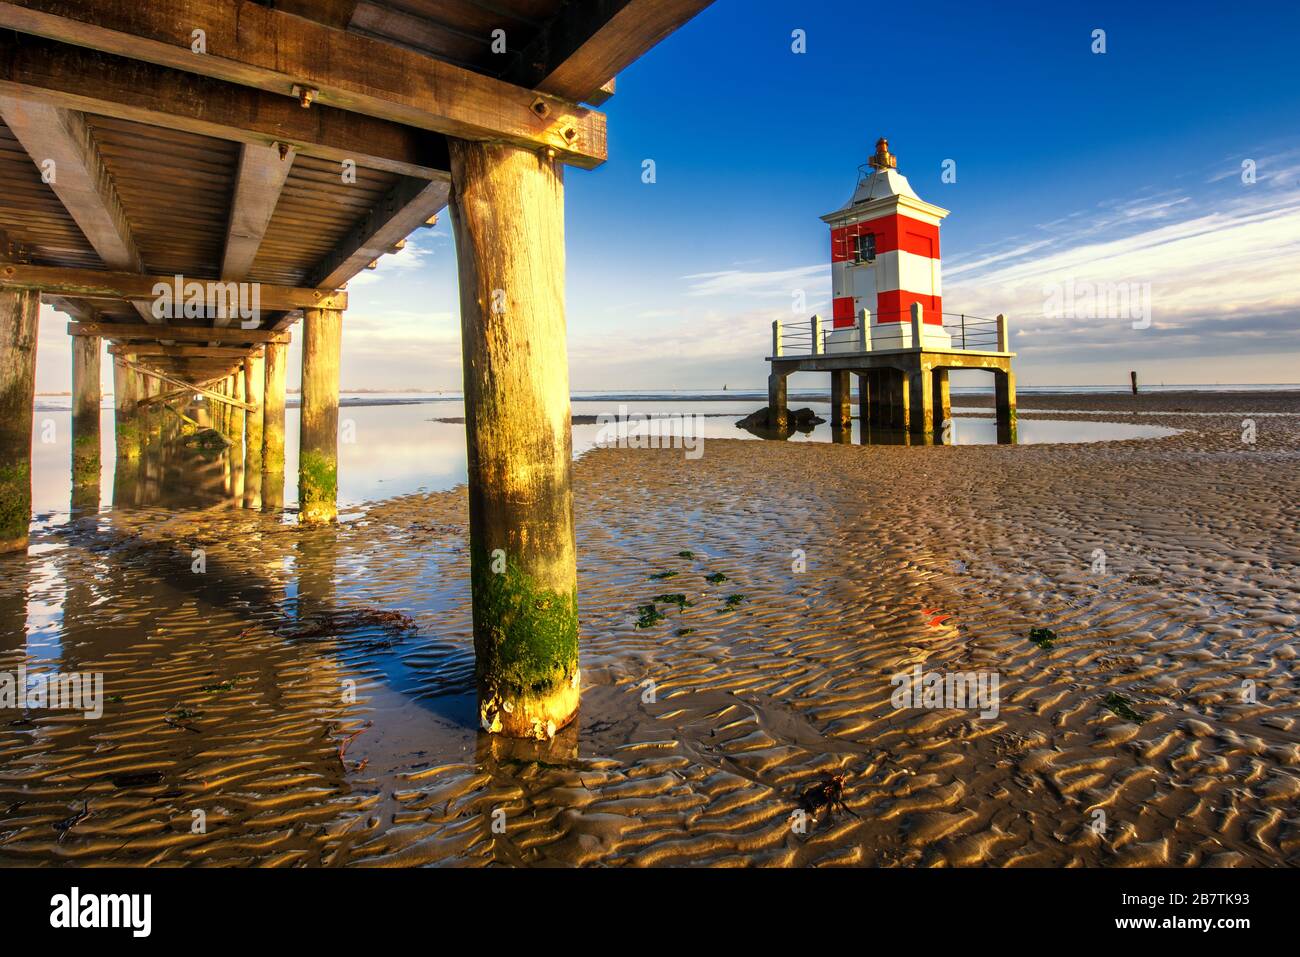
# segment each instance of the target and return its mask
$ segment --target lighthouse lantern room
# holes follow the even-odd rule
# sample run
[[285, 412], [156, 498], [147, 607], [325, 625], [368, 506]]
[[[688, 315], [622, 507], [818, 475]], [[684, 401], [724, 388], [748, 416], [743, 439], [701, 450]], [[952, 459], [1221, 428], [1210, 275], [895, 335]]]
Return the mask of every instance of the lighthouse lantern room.
[[[859, 169], [859, 183], [846, 206], [821, 218], [831, 227], [833, 324], [825, 339], [826, 354], [860, 351], [864, 339], [874, 349], [914, 348], [949, 349], [952, 341], [943, 328], [940, 264], [939, 226], [949, 211], [921, 199], [898, 170], [896, 158], [889, 152], [887, 139], [881, 138], [871, 159]], [[921, 343], [914, 343], [911, 317], [914, 302], [922, 305]], [[865, 309], [870, 326], [861, 332], [857, 327]]]

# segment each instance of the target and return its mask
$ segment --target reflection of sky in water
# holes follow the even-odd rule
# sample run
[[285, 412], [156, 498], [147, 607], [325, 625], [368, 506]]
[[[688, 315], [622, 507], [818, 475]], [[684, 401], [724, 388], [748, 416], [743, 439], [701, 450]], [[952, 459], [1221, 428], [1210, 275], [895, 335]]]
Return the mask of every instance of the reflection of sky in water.
[[[463, 418], [463, 405], [459, 397], [433, 398], [407, 404], [363, 404], [378, 398], [361, 396], [358, 404], [340, 407], [339, 504], [341, 508], [415, 492], [446, 490], [466, 481], [464, 424], [433, 421], [440, 418]], [[34, 422], [33, 467], [33, 506], [39, 523], [66, 519], [71, 489], [70, 462], [70, 414], [66, 411], [38, 408]], [[762, 402], [591, 399], [580, 395], [572, 402], [575, 416], [628, 413], [699, 414], [705, 417], [690, 424], [696, 435], [702, 420], [706, 455], [708, 439], [758, 440], [734, 424]], [[1019, 425], [1020, 443], [1079, 442], [1158, 437], [1173, 434], [1174, 430], [1143, 424], [1021, 418]], [[299, 409], [290, 407], [286, 413], [286, 504], [296, 504]], [[113, 495], [113, 413], [105, 408], [101, 421], [101, 501], [106, 507]], [[992, 444], [996, 438], [993, 418], [956, 418], [957, 444]], [[603, 427], [592, 422], [573, 426], [574, 453], [578, 456], [592, 448]], [[796, 434], [790, 441], [831, 441], [831, 428], [824, 423], [808, 434]], [[824, 418], [829, 417], [829, 402], [796, 402], [798, 406], [808, 405]], [[50, 405], [67, 403], [53, 396]], [[853, 442], [860, 440], [855, 421]]]

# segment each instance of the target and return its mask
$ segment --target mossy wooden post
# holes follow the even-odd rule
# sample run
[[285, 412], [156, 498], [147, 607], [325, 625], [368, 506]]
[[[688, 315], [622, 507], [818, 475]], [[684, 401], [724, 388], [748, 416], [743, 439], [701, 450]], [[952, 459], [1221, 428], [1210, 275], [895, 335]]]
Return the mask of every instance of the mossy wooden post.
[[310, 523], [333, 522], [337, 515], [337, 457], [339, 370], [342, 313], [338, 310], [305, 309], [303, 322], [299, 464], [299, 520]]
[[247, 445], [246, 461], [249, 472], [260, 474], [263, 462], [264, 420], [263, 421], [265, 377], [263, 357], [259, 354], [245, 358], [243, 369], [244, 389], [247, 402], [254, 407], [252, 411], [246, 413], [246, 427]]
[[263, 417], [263, 447], [262, 458], [264, 471], [270, 474], [284, 474], [287, 345], [283, 343], [269, 343], [265, 347], [264, 360]]
[[35, 290], [0, 290], [0, 553], [25, 552], [27, 547], [32, 505], [31, 468], [35, 372], [40, 294]]
[[994, 372], [995, 382], [995, 398], [997, 429], [997, 443], [1002, 444], [1016, 444], [1018, 431], [1017, 424], [1016, 394], [1014, 373], [1010, 371], [1009, 362], [1006, 371], [998, 370]]
[[125, 364], [124, 359], [133, 357], [116, 357], [114, 363], [114, 398], [116, 459], [125, 462], [134, 462], [140, 458], [141, 440], [138, 417], [137, 375]]
[[458, 259], [468, 462], [471, 576], [480, 722], [485, 730], [517, 737], [547, 739], [576, 717], [580, 692], [575, 534], [571, 485], [571, 426], [564, 293], [563, 169], [554, 158], [506, 145], [452, 140], [452, 209]]
[[[230, 493], [237, 502], [242, 500], [244, 495], [246, 470], [245, 466], [246, 456], [245, 436], [246, 416], [242, 409], [231, 406], [232, 423], [230, 436], [232, 443], [228, 451], [227, 457], [231, 465], [231, 484]], [[242, 370], [231, 377], [231, 398], [240, 402], [244, 401], [244, 387]]]
[[102, 394], [101, 385], [101, 367], [102, 341], [99, 337], [73, 336], [71, 340], [72, 350], [72, 468], [73, 506], [79, 508], [97, 508], [99, 499], [101, 434], [100, 430]]
[[282, 509], [284, 504], [285, 466], [285, 422], [287, 347], [285, 343], [268, 343], [265, 348], [264, 363], [262, 490], [263, 507], [267, 509]]

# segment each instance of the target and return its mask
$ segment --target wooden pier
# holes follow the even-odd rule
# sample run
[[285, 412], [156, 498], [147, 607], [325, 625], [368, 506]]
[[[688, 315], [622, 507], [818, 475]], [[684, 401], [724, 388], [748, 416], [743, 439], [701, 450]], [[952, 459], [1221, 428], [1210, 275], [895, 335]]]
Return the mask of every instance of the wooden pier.
[[169, 401], [200, 394], [246, 467], [245, 504], [283, 502], [286, 345], [291, 324], [303, 319], [299, 485], [300, 521], [326, 524], [336, 518], [339, 371], [347, 282], [450, 207], [459, 248], [475, 634], [482, 724], [508, 734], [546, 738], [573, 719], [578, 701], [576, 581], [564, 303], [563, 166], [594, 168], [606, 159], [606, 118], [596, 108], [615, 92], [613, 76], [709, 4], [709, 0], [469, 0], [453, 4], [359, 0], [11, 0], [0, 11], [0, 345], [0, 551], [25, 552], [31, 512], [31, 436], [38, 304], [45, 302], [73, 317], [74, 499], [97, 502], [99, 363], [105, 341], [113, 364], [118, 465], [138, 458]]

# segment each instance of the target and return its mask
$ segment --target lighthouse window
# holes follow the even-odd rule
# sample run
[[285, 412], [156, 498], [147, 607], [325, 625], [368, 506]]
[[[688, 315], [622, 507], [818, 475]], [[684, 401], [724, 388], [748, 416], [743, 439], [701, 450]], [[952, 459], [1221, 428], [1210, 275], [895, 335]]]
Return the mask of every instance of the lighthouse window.
[[857, 236], [855, 242], [855, 261], [860, 262], [873, 262], [876, 257], [876, 248], [875, 237], [873, 233], [868, 233]]

